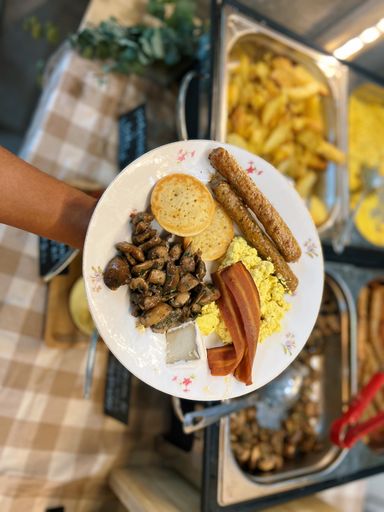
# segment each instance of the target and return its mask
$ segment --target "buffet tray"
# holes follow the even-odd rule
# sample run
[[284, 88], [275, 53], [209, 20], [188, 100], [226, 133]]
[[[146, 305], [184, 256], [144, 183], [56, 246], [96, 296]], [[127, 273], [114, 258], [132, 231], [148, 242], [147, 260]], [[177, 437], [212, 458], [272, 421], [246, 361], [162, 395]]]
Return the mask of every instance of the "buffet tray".
[[316, 394], [316, 398], [320, 407], [319, 420], [316, 430], [323, 447], [318, 453], [310, 452], [284, 464], [281, 469], [269, 473], [252, 475], [244, 471], [237, 463], [232, 451], [230, 437], [230, 423], [228, 418], [222, 420], [220, 428], [219, 459], [218, 501], [223, 506], [292, 489], [304, 485], [310, 476], [314, 478], [329, 474], [342, 460], [347, 452], [335, 446], [330, 442], [328, 434], [331, 422], [342, 414], [344, 405], [348, 403], [357, 388], [356, 363], [356, 314], [353, 298], [342, 278], [337, 274], [329, 270], [326, 274], [326, 284], [333, 299], [337, 304], [338, 314], [341, 332], [326, 338], [323, 352], [319, 360], [319, 377]]
[[[219, 31], [219, 36], [215, 42], [216, 45], [213, 66], [211, 102], [211, 138], [224, 143], [226, 136], [227, 114], [227, 91], [228, 71], [230, 67], [230, 53], [237, 46], [245, 43], [254, 47], [254, 56], [261, 56], [267, 52], [287, 57], [293, 61], [303, 65], [320, 82], [326, 84], [331, 94], [323, 99], [323, 108], [328, 140], [337, 145], [345, 153], [347, 149], [347, 129], [348, 68], [332, 57], [311, 48], [239, 12], [232, 5], [224, 4], [221, 13]], [[338, 165], [332, 162], [328, 162], [327, 168], [322, 174], [316, 191], [327, 207], [328, 217], [326, 221], [317, 228], [321, 235], [329, 234], [335, 224], [343, 222], [348, 214], [349, 193], [348, 188], [348, 177], [345, 165]]]

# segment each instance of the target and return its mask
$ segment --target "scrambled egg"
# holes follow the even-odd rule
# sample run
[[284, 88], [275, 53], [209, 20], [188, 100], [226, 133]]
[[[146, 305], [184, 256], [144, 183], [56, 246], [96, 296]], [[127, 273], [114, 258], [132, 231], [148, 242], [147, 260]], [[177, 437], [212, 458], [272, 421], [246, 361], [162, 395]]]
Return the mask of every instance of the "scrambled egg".
[[[219, 267], [221, 269], [234, 263], [241, 261], [246, 266], [255, 282], [259, 292], [261, 309], [261, 321], [259, 339], [260, 343], [268, 337], [281, 329], [281, 322], [286, 312], [290, 307], [284, 297], [285, 289], [276, 276], [272, 275], [275, 271], [272, 262], [262, 260], [258, 255], [257, 250], [249, 246], [244, 238], [237, 236], [232, 241]], [[228, 343], [232, 342], [229, 332], [226, 328], [218, 307], [215, 302], [203, 306], [201, 315], [197, 319], [197, 323], [199, 328], [203, 335], [208, 335], [214, 332], [220, 337], [223, 342]]]
[[352, 95], [349, 102], [349, 156], [348, 160], [350, 192], [353, 194], [360, 191], [362, 186], [361, 177], [361, 170], [363, 166], [372, 167], [377, 167], [384, 176], [383, 144], [384, 136], [384, 105], [377, 102], [365, 101], [358, 96]]
[[[370, 89], [364, 85], [351, 96], [349, 103], [349, 158], [348, 162], [349, 172], [350, 207], [354, 208], [360, 197], [363, 186], [362, 179], [362, 173], [364, 166], [376, 168], [384, 176], [384, 152], [383, 148], [384, 130], [384, 104], [376, 98], [377, 93], [371, 94]], [[383, 246], [384, 242], [383, 236], [384, 230], [384, 210], [381, 197], [376, 193], [365, 199], [356, 217], [355, 223], [361, 235], [371, 243]]]

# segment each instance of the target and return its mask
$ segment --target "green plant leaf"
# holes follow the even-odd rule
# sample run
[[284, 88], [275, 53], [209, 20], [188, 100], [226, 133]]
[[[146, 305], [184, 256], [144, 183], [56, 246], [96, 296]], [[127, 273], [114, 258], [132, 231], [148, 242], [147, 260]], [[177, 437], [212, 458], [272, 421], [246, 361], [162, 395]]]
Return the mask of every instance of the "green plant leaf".
[[160, 28], [156, 28], [153, 32], [151, 39], [151, 45], [153, 50], [153, 54], [155, 58], [160, 60], [164, 58], [164, 47]]
[[144, 52], [149, 59], [151, 57], [153, 53], [151, 44], [149, 40], [148, 41], [147, 36], [143, 35], [139, 40], [140, 45], [142, 52]]
[[121, 25], [114, 19], [105, 20], [95, 27], [86, 27], [70, 38], [71, 45], [82, 55], [107, 61], [108, 69], [122, 73], [142, 73], [144, 68], [154, 63], [172, 67], [177, 64], [184, 58], [193, 56], [197, 51], [199, 38], [203, 29], [203, 24], [195, 22], [195, 2], [191, 0], [149, 0], [147, 9], [150, 14], [159, 18], [163, 24], [159, 27], [147, 26], [143, 24], [127, 27]]

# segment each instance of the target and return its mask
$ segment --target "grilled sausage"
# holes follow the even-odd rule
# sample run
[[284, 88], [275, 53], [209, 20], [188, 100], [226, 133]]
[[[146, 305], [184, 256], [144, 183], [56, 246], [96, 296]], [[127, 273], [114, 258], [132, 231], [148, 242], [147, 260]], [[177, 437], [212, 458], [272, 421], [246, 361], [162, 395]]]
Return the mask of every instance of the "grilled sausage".
[[291, 292], [295, 290], [298, 284], [298, 280], [284, 259], [276, 248], [253, 219], [251, 215], [237, 194], [231, 188], [227, 182], [214, 180], [211, 184], [216, 198], [222, 205], [229, 215], [238, 225], [249, 243], [256, 248], [258, 252], [263, 259], [270, 259], [274, 265], [276, 275], [283, 281]]
[[291, 262], [296, 261], [301, 255], [301, 249], [296, 239], [287, 225], [273, 206], [264, 195], [257, 187], [254, 182], [229, 153], [223, 148], [219, 147], [214, 149], [209, 155], [209, 159], [212, 165], [221, 175], [225, 177], [240, 197], [244, 200], [248, 207], [252, 210], [263, 225], [267, 233], [275, 243], [279, 251], [286, 261]]

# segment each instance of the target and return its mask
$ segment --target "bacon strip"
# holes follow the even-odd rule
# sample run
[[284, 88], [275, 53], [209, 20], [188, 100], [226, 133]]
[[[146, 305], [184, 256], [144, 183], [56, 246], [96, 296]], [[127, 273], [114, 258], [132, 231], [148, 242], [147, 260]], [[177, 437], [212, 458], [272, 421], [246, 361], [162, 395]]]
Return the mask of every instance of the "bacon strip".
[[216, 347], [208, 350], [207, 352], [208, 364], [210, 369], [213, 376], [224, 376], [234, 372], [237, 364], [236, 352], [232, 344], [226, 346]]
[[213, 274], [212, 278], [215, 285], [220, 290], [221, 296], [217, 303], [226, 325], [231, 335], [233, 342], [232, 346], [216, 347], [207, 351], [208, 363], [212, 375], [221, 376], [233, 373], [237, 379], [247, 385], [252, 384], [252, 370], [260, 328], [260, 300], [257, 288], [249, 272], [242, 263], [239, 262], [226, 268], [219, 273]]
[[226, 286], [236, 301], [243, 325], [245, 334], [245, 351], [242, 359], [235, 371], [236, 378], [247, 385], [252, 384], [252, 369], [259, 335], [260, 325], [260, 297], [256, 286], [249, 272], [241, 261], [236, 263], [226, 268], [222, 271], [221, 276]]
[[238, 307], [234, 298], [224, 283], [220, 273], [214, 273], [212, 276], [212, 281], [220, 293], [220, 297], [217, 302], [219, 308], [222, 316], [231, 336], [234, 345], [228, 347], [229, 350], [224, 351], [222, 346], [207, 350], [208, 364], [213, 375], [226, 375], [234, 372], [236, 368], [239, 364], [244, 354], [245, 348], [245, 335], [241, 320], [241, 316]]

